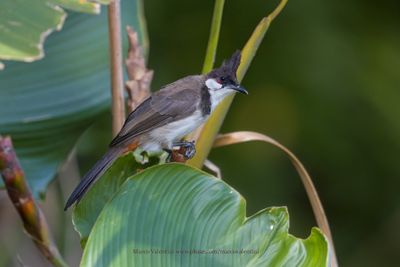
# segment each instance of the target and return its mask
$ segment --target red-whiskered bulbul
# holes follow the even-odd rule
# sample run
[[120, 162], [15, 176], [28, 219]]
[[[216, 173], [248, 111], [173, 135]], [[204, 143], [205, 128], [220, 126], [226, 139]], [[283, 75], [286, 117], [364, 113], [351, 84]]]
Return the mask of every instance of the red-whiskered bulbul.
[[237, 80], [236, 73], [240, 63], [241, 55], [240, 51], [236, 51], [231, 58], [223, 62], [221, 66], [204, 75], [195, 75], [185, 77], [163, 87], [144, 101], [132, 112], [128, 116], [122, 128], [116, 137], [112, 140], [106, 153], [88, 172], [74, 190], [66, 203], [65, 210], [69, 208], [74, 202], [78, 202], [89, 188], [111, 165], [119, 156], [140, 147], [142, 150], [150, 153], [164, 150], [170, 152], [177, 146], [186, 148], [185, 157], [190, 158], [194, 156], [195, 150], [194, 143], [180, 140], [201, 125], [220, 102], [227, 96], [235, 92], [247, 94], [246, 90], [240, 86]]

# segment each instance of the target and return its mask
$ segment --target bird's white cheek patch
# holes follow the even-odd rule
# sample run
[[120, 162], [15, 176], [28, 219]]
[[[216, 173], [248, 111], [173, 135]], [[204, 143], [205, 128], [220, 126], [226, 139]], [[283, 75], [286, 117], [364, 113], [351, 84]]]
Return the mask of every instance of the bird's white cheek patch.
[[207, 79], [205, 83], [208, 88], [212, 90], [215, 90], [223, 88], [221, 87], [223, 86], [214, 79], [210, 78], [211, 79]]

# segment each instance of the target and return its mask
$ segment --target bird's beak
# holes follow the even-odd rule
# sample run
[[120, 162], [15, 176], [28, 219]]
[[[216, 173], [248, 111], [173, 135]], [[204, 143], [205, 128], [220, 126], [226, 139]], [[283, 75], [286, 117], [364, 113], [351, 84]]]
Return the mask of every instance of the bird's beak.
[[248, 95], [248, 91], [243, 87], [239, 85], [237, 85], [232, 88], [232, 89], [238, 92], [243, 94]]

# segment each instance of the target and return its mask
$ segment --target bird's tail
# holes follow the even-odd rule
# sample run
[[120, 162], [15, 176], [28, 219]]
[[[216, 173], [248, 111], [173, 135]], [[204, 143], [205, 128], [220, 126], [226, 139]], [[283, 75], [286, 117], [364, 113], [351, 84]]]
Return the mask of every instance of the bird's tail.
[[74, 190], [67, 201], [64, 210], [67, 210], [73, 203], [81, 201], [80, 200], [92, 184], [94, 184], [99, 177], [106, 171], [122, 152], [119, 147], [112, 147], [106, 152], [100, 160], [96, 162], [96, 163], [86, 174], [78, 185]]

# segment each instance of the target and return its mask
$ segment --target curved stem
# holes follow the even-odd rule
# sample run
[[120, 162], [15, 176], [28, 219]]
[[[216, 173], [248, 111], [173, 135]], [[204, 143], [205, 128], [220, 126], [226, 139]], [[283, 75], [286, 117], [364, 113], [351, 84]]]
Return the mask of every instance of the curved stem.
[[222, 134], [217, 137], [212, 147], [219, 147], [239, 143], [251, 141], [261, 141], [269, 143], [277, 147], [287, 154], [298, 173], [305, 189], [311, 205], [317, 224], [325, 235], [330, 245], [330, 256], [331, 267], [337, 267], [338, 265], [332, 236], [328, 220], [325, 213], [323, 206], [313, 182], [309, 174], [299, 159], [286, 147], [271, 137], [256, 132], [246, 131], [240, 131], [226, 134]]

